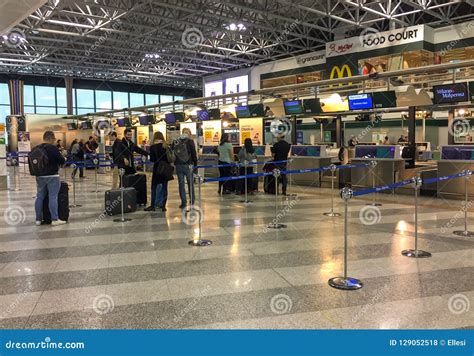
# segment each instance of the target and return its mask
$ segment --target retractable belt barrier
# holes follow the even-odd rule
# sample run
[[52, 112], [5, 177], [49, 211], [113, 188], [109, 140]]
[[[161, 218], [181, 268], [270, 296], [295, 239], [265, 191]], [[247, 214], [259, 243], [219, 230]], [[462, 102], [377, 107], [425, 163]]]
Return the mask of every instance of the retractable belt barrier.
[[[203, 168], [214, 168], [231, 167], [235, 167], [244, 166], [244, 164], [242, 163], [225, 163], [227, 164], [207, 165], [199, 165], [192, 167], [196, 169]], [[248, 166], [257, 165], [274, 164], [278, 164], [287, 163], [290, 161], [288, 160], [281, 160], [279, 161], [259, 162], [250, 162], [247, 164]]]

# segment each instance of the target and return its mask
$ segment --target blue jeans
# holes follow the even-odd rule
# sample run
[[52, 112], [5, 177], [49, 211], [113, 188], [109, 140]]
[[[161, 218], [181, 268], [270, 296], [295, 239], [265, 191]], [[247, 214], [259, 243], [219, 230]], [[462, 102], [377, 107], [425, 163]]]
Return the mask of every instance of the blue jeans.
[[36, 221], [43, 221], [43, 203], [47, 193], [48, 194], [49, 200], [49, 209], [51, 216], [52, 221], [58, 220], [58, 196], [60, 188], [60, 177], [56, 176], [42, 177], [36, 177], [37, 192], [36, 196], [35, 205]]
[[189, 165], [185, 165], [177, 164], [176, 167], [176, 173], [178, 178], [179, 192], [182, 206], [187, 204], [185, 185], [185, 177], [186, 179], [190, 196], [190, 204], [194, 206], [195, 196], [193, 180], [193, 174], [192, 169]]
[[157, 207], [162, 207], [160, 208], [166, 207], [167, 200], [168, 194], [168, 182], [165, 182], [161, 184], [157, 184], [156, 188], [154, 206]]

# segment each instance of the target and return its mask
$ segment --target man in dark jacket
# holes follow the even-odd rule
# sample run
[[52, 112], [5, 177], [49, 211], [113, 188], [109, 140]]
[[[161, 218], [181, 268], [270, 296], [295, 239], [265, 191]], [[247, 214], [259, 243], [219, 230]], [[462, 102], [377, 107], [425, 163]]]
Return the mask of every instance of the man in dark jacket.
[[120, 162], [122, 167], [123, 165], [123, 157], [120, 156], [120, 152], [123, 150], [122, 141], [120, 141], [117, 137], [117, 133], [113, 131], [110, 135], [110, 138], [112, 145], [111, 160], [112, 158], [113, 165], [112, 169], [113, 169], [112, 189], [116, 189], [119, 188], [119, 175], [118, 168]]
[[193, 169], [192, 167], [197, 165], [197, 157], [195, 145], [192, 139], [192, 134], [189, 128], [183, 128], [182, 133], [172, 144], [172, 149], [175, 155], [175, 162], [176, 172], [178, 179], [179, 192], [182, 205], [178, 206], [182, 209], [187, 206], [187, 202], [185, 186], [185, 179], [186, 179], [190, 196], [190, 204], [194, 206], [195, 196], [193, 180]]
[[[49, 197], [49, 207], [52, 223], [53, 226], [65, 224], [66, 221], [59, 220], [58, 213], [58, 196], [61, 184], [59, 174], [59, 167], [63, 165], [65, 161], [59, 150], [55, 145], [55, 136], [53, 131], [46, 131], [43, 136], [43, 143], [32, 150], [39, 149], [44, 160], [37, 166], [41, 168], [41, 172], [35, 172], [36, 178], [37, 191], [35, 205], [36, 221], [36, 225], [40, 225], [43, 220], [43, 203], [47, 193]], [[37, 158], [33, 164], [37, 163], [36, 161], [41, 160], [41, 158]]]
[[[286, 141], [284, 136], [277, 136], [277, 141], [271, 149], [272, 155], [274, 161], [287, 161], [291, 147], [291, 145]], [[287, 185], [287, 178], [286, 174], [281, 174], [282, 192], [283, 195], [286, 195]], [[276, 166], [280, 171], [286, 171], [287, 167], [287, 162], [276, 164]]]
[[116, 159], [118, 168], [124, 168], [126, 174], [132, 174], [136, 173], [133, 153], [138, 153], [147, 157], [149, 154], [148, 152], [142, 149], [133, 142], [131, 141], [133, 136], [131, 128], [127, 128], [124, 132], [124, 137], [122, 140], [120, 149], [118, 151]]

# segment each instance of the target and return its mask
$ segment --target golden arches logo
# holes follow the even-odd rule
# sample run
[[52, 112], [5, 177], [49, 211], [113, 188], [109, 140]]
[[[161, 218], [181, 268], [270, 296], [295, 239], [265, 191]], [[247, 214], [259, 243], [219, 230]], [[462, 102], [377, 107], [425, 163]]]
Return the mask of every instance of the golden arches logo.
[[[341, 69], [338, 65], [333, 66], [333, 67], [330, 73], [330, 78], [328, 79], [342, 78], [347, 77], [351, 77], [352, 75], [352, 73], [350, 67], [346, 64], [344, 64]], [[340, 82], [339, 86], [343, 86], [342, 82], [341, 84]], [[349, 85], [353, 84], [351, 82], [347, 84]]]

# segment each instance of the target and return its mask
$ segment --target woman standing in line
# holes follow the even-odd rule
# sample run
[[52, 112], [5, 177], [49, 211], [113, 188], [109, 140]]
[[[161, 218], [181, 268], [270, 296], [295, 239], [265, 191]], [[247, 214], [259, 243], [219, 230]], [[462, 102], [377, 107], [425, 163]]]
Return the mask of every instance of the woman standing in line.
[[[230, 164], [234, 162], [233, 155], [233, 147], [230, 142], [230, 138], [227, 133], [223, 133], [221, 138], [220, 143], [217, 149], [218, 157], [218, 164], [221, 165]], [[225, 181], [219, 181], [219, 185], [218, 194], [232, 194], [231, 190], [229, 187], [229, 182]], [[224, 167], [219, 167], [220, 177], [227, 177], [231, 176], [231, 166]]]
[[171, 152], [161, 132], [154, 132], [153, 144], [150, 148], [150, 160], [154, 163], [153, 167], [152, 182], [151, 186], [152, 194], [151, 205], [144, 210], [149, 211], [154, 211], [158, 208], [165, 212], [168, 194], [168, 181], [172, 180], [174, 168], [171, 164], [173, 161]]
[[[239, 163], [242, 165], [246, 162], [249, 163], [256, 162], [257, 156], [256, 158], [255, 150], [253, 146], [251, 138], [246, 138], [244, 142], [244, 147], [242, 147], [238, 154]], [[253, 174], [253, 165], [247, 167], [241, 165], [239, 175], [246, 175]], [[253, 179], [247, 179], [247, 192], [250, 193], [254, 192], [255, 188]], [[240, 194], [245, 194], [245, 180], [239, 180], [239, 188], [238, 190]]]

